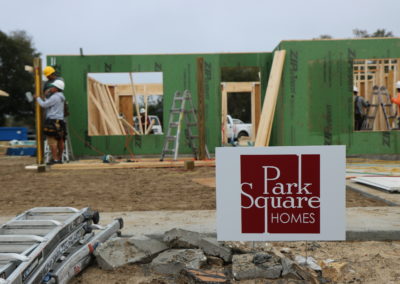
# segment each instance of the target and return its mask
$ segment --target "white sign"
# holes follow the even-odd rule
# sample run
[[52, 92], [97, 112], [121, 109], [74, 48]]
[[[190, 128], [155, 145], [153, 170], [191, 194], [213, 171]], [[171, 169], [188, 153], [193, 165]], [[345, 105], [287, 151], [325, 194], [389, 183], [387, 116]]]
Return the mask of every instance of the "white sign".
[[218, 240], [245, 241], [283, 241], [306, 240], [345, 240], [345, 146], [291, 146], [289, 147], [228, 147], [216, 149], [217, 223], [217, 232]]

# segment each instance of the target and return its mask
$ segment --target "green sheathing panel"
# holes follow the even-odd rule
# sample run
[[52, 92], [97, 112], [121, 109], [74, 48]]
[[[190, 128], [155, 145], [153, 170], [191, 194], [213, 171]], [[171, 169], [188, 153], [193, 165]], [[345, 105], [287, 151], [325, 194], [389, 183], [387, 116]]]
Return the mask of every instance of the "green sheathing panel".
[[380, 132], [353, 132], [352, 67], [353, 59], [386, 58], [400, 58], [400, 39], [366, 39], [361, 40], [282, 41], [276, 49], [285, 49], [287, 53], [280, 90], [277, 103], [271, 139], [271, 145], [347, 145], [347, 155], [358, 154], [398, 154], [400, 149], [400, 131]]
[[[215, 54], [151, 55], [113, 55], [79, 56], [49, 55], [47, 59], [48, 64], [56, 65], [66, 83], [65, 94], [70, 106], [70, 115], [68, 119], [69, 130], [74, 154], [78, 156], [109, 154], [117, 155], [142, 154], [161, 154], [165, 135], [131, 136], [88, 136], [87, 84], [86, 79], [88, 73], [121, 72], [163, 72], [164, 101], [163, 130], [166, 134], [171, 105], [173, 100], [173, 95], [177, 90], [182, 91], [188, 88], [192, 93], [193, 100], [196, 107], [197, 105], [196, 58], [203, 57], [205, 62], [204, 71], [205, 84], [206, 140], [210, 152], [214, 152], [215, 147], [220, 146], [221, 136], [220, 130], [221, 102], [220, 81], [221, 61], [227, 66], [259, 66], [265, 79], [271, 64], [271, 53], [256, 54], [229, 54], [225, 55]], [[184, 135], [181, 135], [180, 148], [179, 153], [191, 153], [184, 140]]]

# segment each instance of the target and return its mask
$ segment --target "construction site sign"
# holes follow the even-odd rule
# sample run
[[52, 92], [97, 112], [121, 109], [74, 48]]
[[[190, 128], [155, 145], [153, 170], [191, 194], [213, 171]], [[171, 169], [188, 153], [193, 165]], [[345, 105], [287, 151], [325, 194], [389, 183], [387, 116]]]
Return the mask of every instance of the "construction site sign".
[[300, 146], [296, 147], [245, 147], [217, 148], [216, 153], [217, 217], [217, 230], [218, 240], [245, 241], [283, 241], [306, 240], [345, 240], [345, 146]]

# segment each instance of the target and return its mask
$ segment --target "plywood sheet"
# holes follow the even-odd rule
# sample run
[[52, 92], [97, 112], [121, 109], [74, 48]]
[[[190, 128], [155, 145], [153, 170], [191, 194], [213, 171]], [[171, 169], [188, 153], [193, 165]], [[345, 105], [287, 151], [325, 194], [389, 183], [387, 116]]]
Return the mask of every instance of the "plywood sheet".
[[391, 192], [400, 192], [400, 177], [358, 177], [351, 180], [353, 181], [367, 185], [368, 185]]

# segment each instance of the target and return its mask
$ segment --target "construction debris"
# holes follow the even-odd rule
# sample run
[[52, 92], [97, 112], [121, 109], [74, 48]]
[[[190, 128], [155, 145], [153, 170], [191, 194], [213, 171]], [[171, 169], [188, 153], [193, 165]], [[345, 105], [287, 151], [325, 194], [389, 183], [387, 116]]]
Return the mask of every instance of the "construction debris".
[[207, 259], [203, 252], [199, 249], [172, 249], [162, 253], [151, 262], [151, 266], [153, 270], [159, 273], [168, 274], [178, 275], [184, 268], [193, 268], [198, 269], [206, 264]]
[[[174, 277], [177, 283], [229, 283], [234, 280], [265, 279], [283, 279], [294, 281], [293, 283], [317, 283], [321, 273], [321, 269], [311, 257], [307, 258], [310, 262], [305, 263], [305, 258], [296, 257], [296, 261], [304, 261], [303, 265], [297, 263], [289, 251], [285, 256], [269, 244], [260, 243], [252, 248], [244, 243], [236, 242], [219, 242], [214, 238], [196, 232], [179, 229], [172, 229], [164, 234], [164, 243], [149, 236], [135, 236], [128, 239], [118, 238], [110, 240], [97, 249], [97, 261], [102, 269], [115, 269], [129, 263], [145, 264], [156, 272]], [[326, 272], [329, 276], [334, 272]]]

